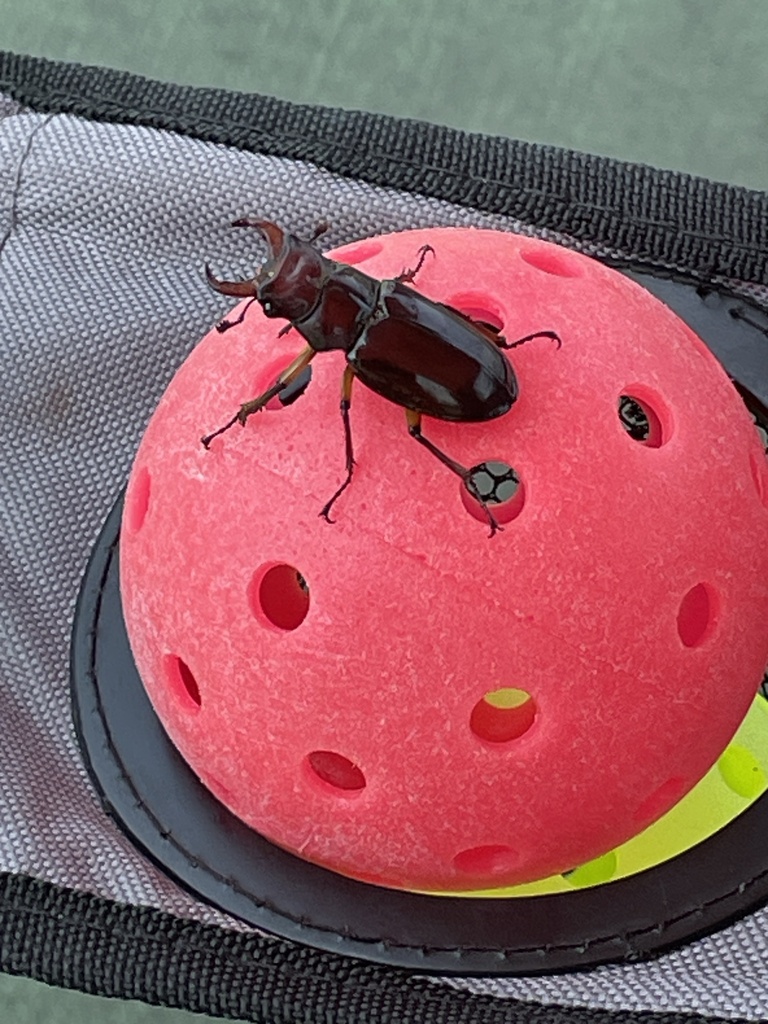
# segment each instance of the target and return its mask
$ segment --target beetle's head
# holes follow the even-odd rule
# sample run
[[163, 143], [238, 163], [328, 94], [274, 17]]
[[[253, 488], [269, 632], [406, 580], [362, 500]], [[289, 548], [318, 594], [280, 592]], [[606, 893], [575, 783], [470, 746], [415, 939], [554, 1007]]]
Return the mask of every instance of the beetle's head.
[[297, 322], [309, 315], [318, 302], [322, 285], [324, 257], [313, 245], [285, 232], [271, 221], [240, 219], [232, 224], [236, 227], [253, 227], [259, 230], [269, 246], [269, 256], [256, 275], [249, 281], [230, 282], [217, 280], [206, 266], [208, 283], [220, 293], [242, 297], [255, 297], [262, 307], [266, 316]]

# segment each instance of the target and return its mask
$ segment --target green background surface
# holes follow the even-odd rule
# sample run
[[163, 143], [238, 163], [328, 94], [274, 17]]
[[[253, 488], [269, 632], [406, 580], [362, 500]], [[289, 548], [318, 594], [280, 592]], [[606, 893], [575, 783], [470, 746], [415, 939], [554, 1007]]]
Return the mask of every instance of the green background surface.
[[765, 44], [768, 37], [768, 5], [761, 0], [409, 0], [129, 0], [0, 0], [0, 47], [20, 52], [126, 69], [169, 81], [267, 93], [296, 101], [377, 111], [604, 154], [763, 189], [768, 185]]
[[[126, 0], [0, 0], [0, 48], [58, 59], [122, 68], [163, 80], [272, 94], [289, 100], [381, 112], [608, 155], [761, 189], [768, 188], [768, 63], [763, 55], [768, 34], [768, 5], [762, 0], [441, 0]], [[168, 1024], [207, 1020], [197, 1015], [52, 990], [37, 983], [0, 975], [0, 1019], [14, 1024], [80, 1022]]]

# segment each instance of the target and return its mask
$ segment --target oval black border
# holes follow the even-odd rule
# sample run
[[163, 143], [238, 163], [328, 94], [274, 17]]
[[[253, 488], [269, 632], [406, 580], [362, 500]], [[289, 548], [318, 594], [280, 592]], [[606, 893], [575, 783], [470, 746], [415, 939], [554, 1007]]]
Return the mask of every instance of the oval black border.
[[768, 900], [768, 793], [759, 799], [728, 826], [693, 849], [647, 871], [594, 888], [562, 894], [507, 899], [435, 896], [396, 891], [358, 882], [310, 864], [277, 847], [236, 819], [205, 789], [168, 739], [148, 700], [133, 661], [123, 619], [119, 589], [119, 537], [122, 497], [115, 505], [94, 548], [78, 601], [72, 646], [72, 684], [77, 732], [93, 779], [110, 814], [151, 859], [195, 895], [254, 926], [297, 942], [386, 964], [442, 974], [526, 974], [582, 968], [607, 962], [633, 960], [660, 952], [722, 926]]
[[[148, 700], [134, 665], [124, 624], [119, 591], [120, 498], [115, 505], [92, 552], [77, 605], [72, 646], [72, 685], [77, 733], [92, 777], [109, 812], [147, 855], [195, 895], [254, 926], [295, 941], [389, 965], [443, 974], [525, 974], [562, 971], [651, 956], [727, 924], [768, 900], [768, 794], [764, 795], [729, 825], [700, 845], [648, 871], [594, 888], [569, 893], [505, 899], [433, 896], [390, 890], [358, 882], [310, 864], [277, 847], [240, 822], [205, 789], [168, 739]], [[709, 344], [741, 389], [764, 415], [768, 397], [768, 347], [765, 315], [753, 307], [745, 313], [744, 300], [673, 279], [629, 272], [669, 305]]]

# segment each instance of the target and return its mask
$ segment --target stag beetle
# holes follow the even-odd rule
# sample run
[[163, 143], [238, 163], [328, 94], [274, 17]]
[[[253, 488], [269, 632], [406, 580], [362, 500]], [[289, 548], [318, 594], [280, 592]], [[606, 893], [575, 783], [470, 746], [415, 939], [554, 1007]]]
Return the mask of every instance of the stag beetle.
[[409, 434], [458, 476], [482, 507], [492, 534], [501, 528], [473, 482], [473, 469], [462, 466], [423, 435], [421, 424], [424, 415], [447, 421], [474, 422], [491, 420], [507, 413], [518, 397], [517, 380], [509, 360], [501, 353], [541, 336], [562, 343], [555, 331], [538, 331], [510, 343], [491, 325], [471, 318], [447, 305], [431, 300], [410, 287], [433, 248], [427, 244], [419, 250], [417, 265], [388, 280], [378, 280], [357, 269], [325, 257], [313, 244], [328, 225], [321, 224], [309, 241], [303, 241], [271, 222], [245, 218], [234, 221], [232, 226], [255, 228], [266, 238], [271, 256], [251, 280], [219, 281], [206, 265], [207, 282], [221, 294], [251, 298], [235, 321], [223, 320], [216, 328], [222, 332], [242, 322], [251, 303], [258, 301], [267, 317], [288, 320], [280, 335], [294, 327], [308, 344], [264, 393], [242, 405], [232, 419], [200, 440], [207, 449], [213, 439], [260, 410], [277, 395], [285, 405], [299, 397], [310, 381], [311, 361], [318, 352], [344, 350], [347, 362], [342, 379], [340, 408], [345, 436], [346, 478], [319, 513], [329, 522], [331, 508], [351, 482], [355, 464], [349, 414], [354, 378], [405, 410]]

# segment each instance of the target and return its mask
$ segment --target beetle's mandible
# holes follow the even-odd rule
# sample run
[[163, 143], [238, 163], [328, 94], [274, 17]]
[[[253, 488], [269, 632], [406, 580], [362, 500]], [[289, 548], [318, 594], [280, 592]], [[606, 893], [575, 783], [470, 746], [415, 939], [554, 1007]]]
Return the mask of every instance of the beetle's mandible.
[[269, 258], [251, 280], [229, 282], [217, 279], [206, 265], [208, 284], [223, 294], [250, 299], [235, 321], [222, 321], [216, 328], [222, 332], [242, 322], [251, 303], [258, 301], [267, 317], [287, 320], [280, 335], [293, 327], [308, 344], [264, 393], [245, 403], [226, 424], [201, 439], [204, 446], [237, 423], [243, 424], [277, 395], [285, 405], [299, 397], [310, 382], [311, 361], [318, 352], [342, 350], [347, 362], [342, 379], [340, 406], [345, 438], [346, 477], [319, 513], [330, 523], [330, 509], [352, 480], [355, 463], [349, 413], [354, 378], [405, 410], [408, 433], [458, 477], [484, 510], [492, 535], [501, 528], [473, 482], [472, 469], [462, 466], [422, 434], [423, 415], [449, 421], [474, 422], [490, 420], [506, 414], [518, 397], [518, 383], [511, 365], [501, 350], [509, 350], [541, 336], [562, 344], [554, 330], [537, 331], [510, 343], [490, 324], [472, 319], [452, 307], [430, 300], [410, 286], [433, 247], [423, 245], [416, 265], [387, 280], [378, 280], [353, 267], [328, 259], [313, 244], [327, 226], [321, 224], [309, 241], [303, 241], [268, 220], [237, 219], [232, 226], [259, 229], [270, 249]]

